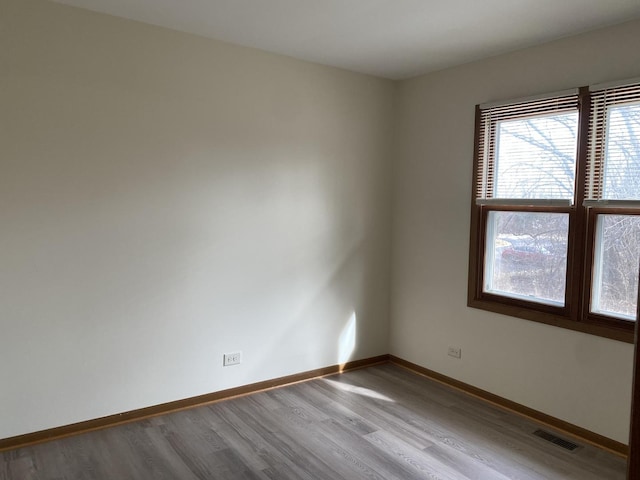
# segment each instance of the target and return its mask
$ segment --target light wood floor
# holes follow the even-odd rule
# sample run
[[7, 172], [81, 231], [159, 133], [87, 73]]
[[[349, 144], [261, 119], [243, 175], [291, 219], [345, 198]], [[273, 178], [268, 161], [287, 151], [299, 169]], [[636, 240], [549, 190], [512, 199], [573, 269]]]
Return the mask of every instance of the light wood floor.
[[39, 480], [214, 479], [373, 479], [522, 480], [547, 479], [606, 480], [625, 479], [625, 460], [586, 444], [571, 452], [531, 434], [539, 425], [391, 364], [384, 364], [222, 402], [189, 410], [0, 454], [0, 480]]

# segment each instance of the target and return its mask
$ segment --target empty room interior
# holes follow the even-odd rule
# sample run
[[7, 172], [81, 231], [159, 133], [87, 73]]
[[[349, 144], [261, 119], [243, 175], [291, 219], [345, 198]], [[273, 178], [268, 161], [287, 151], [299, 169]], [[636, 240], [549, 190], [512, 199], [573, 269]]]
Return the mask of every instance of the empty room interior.
[[[0, 0], [0, 480], [45, 479], [267, 478], [626, 479], [630, 443], [640, 230], [640, 4], [637, 0], [435, 1], [403, 0], [304, 1]], [[567, 172], [553, 170], [561, 155], [546, 148], [555, 141], [566, 146]]]

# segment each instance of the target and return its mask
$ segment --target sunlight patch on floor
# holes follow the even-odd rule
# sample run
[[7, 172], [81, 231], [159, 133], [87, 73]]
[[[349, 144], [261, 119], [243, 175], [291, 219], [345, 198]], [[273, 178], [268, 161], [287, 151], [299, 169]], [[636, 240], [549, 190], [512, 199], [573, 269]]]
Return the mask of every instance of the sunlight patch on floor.
[[374, 390], [345, 383], [329, 379], [323, 379], [333, 387], [346, 392], [368, 397], [371, 398], [391, 402], [396, 402], [392, 399]]

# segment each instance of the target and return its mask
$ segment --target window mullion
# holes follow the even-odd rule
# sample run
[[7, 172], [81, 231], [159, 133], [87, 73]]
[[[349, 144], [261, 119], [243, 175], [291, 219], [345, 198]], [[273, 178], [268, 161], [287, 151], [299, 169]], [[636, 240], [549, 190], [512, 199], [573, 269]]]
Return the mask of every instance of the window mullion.
[[570, 218], [569, 245], [570, 252], [567, 273], [567, 304], [569, 308], [569, 314], [572, 320], [581, 321], [588, 310], [589, 295], [588, 290], [588, 281], [585, 277], [586, 266], [587, 238], [587, 211], [583, 203], [587, 194], [589, 146], [589, 138], [591, 111], [591, 99], [587, 86], [579, 89], [579, 124], [577, 148], [575, 192], [574, 209]]

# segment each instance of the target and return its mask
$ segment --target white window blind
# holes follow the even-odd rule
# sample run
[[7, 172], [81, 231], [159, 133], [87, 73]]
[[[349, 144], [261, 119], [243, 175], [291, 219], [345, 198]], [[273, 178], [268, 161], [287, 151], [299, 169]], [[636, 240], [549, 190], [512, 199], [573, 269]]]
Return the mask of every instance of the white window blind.
[[480, 106], [480, 118], [475, 197], [477, 204], [534, 205], [568, 205], [574, 200], [578, 122], [578, 92], [574, 90], [550, 97], [529, 99], [507, 103]]
[[591, 111], [589, 133], [589, 154], [587, 162], [587, 175], [585, 189], [585, 206], [640, 207], [640, 80], [636, 82], [606, 87], [591, 87]]

